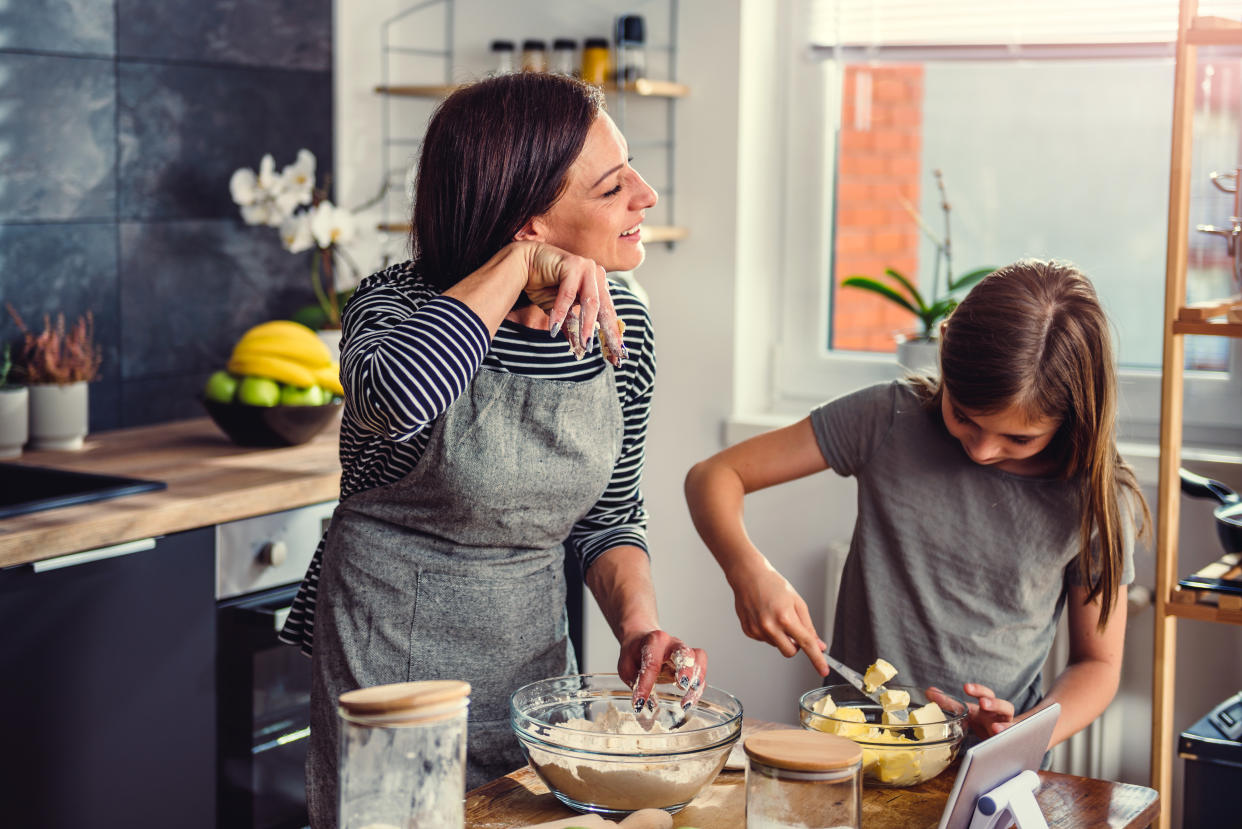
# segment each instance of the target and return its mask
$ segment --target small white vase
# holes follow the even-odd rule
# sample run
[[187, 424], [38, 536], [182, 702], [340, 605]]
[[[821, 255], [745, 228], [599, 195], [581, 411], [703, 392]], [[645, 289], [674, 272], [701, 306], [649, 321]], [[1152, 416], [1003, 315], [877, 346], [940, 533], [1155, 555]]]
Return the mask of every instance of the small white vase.
[[316, 331], [318, 337], [328, 348], [332, 355], [333, 360], [339, 362], [340, 358], [340, 342], [342, 331], [339, 329], [320, 329]]
[[0, 458], [10, 458], [19, 456], [28, 438], [29, 398], [28, 388], [22, 386], [0, 388]]
[[939, 343], [937, 339], [929, 340], [917, 338], [899, 338], [897, 346], [896, 358], [899, 365], [899, 376], [906, 373], [927, 374], [939, 374]]
[[63, 385], [49, 384], [36, 384], [29, 387], [29, 402], [30, 406], [29, 429], [30, 445], [32, 449], [47, 450], [77, 450], [82, 448], [84, 439], [88, 432], [89, 410], [88, 383], [83, 381]]

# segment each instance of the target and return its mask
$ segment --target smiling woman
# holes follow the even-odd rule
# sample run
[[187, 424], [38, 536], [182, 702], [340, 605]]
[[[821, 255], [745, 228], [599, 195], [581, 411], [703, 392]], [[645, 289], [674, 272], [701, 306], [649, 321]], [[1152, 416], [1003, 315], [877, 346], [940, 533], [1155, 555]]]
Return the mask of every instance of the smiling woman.
[[695, 704], [705, 687], [706, 655], [660, 629], [647, 554], [645, 505], [639, 488], [655, 365], [650, 316], [636, 296], [607, 280], [605, 271], [636, 268], [644, 258], [639, 228], [656, 195], [629, 163], [625, 139], [603, 110], [600, 90], [568, 77], [526, 73], [492, 78], [457, 90], [442, 103], [427, 128], [419, 164], [412, 221], [413, 259], [365, 279], [344, 311], [341, 374], [347, 402], [341, 430], [342, 498], [282, 634], [312, 654], [315, 681], [308, 774], [309, 806], [316, 829], [334, 827], [337, 790], [337, 696], [353, 688], [429, 679], [466, 680], [472, 686], [466, 780], [471, 788], [524, 764], [508, 718], [508, 694], [526, 683], [575, 671], [576, 659], [567, 635], [563, 557], [571, 550], [621, 646], [617, 667], [635, 710], [649, 709], [656, 681], [677, 681], [686, 706]]

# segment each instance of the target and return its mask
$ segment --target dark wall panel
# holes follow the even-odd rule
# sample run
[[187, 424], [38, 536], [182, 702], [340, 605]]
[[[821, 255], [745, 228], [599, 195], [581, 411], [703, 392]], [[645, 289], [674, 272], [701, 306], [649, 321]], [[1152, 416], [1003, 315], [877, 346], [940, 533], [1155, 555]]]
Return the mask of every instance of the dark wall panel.
[[261, 2], [240, 2], [236, 0], [118, 0], [118, 50], [124, 58], [153, 58], [326, 71], [331, 70], [332, 0], [265, 0]]
[[298, 148], [305, 147], [315, 153], [320, 170], [331, 170], [331, 73], [136, 63], [121, 63], [118, 78], [120, 158], [119, 165], [121, 219], [198, 218], [237, 218], [238, 211], [229, 194], [228, 181], [238, 167], [257, 169], [263, 153], [272, 153], [278, 169], [294, 162]]
[[[41, 325], [42, 315], [63, 310], [71, 320], [89, 308], [105, 355], [102, 376], [91, 388], [92, 431], [203, 415], [197, 396], [206, 375], [223, 365], [235, 336], [252, 324], [286, 315], [312, 300], [309, 254], [290, 255], [281, 248], [275, 228], [245, 226], [228, 193], [229, 178], [237, 167], [256, 168], [266, 152], [284, 167], [303, 146], [316, 153], [320, 175], [332, 170], [331, 0], [21, 0], [0, 11], [0, 299], [12, 303], [31, 325]], [[0, 312], [0, 343], [16, 341], [19, 331], [7, 313]]]
[[19, 0], [6, 4], [0, 16], [0, 25], [5, 35], [4, 46], [8, 48], [81, 54], [111, 55], [115, 50], [115, 12], [113, 0]]
[[0, 111], [0, 139], [6, 147], [0, 154], [0, 221], [23, 220], [55, 220], [114, 217], [116, 197], [115, 70], [110, 60], [0, 52], [0, 99], [6, 103]]

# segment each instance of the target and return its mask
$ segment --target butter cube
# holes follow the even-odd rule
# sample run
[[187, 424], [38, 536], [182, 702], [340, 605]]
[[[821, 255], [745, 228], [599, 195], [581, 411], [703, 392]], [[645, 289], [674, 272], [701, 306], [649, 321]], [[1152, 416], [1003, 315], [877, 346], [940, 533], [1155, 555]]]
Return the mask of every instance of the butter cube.
[[919, 759], [919, 748], [894, 748], [878, 751], [877, 763], [874, 773], [881, 782], [899, 786], [911, 785], [922, 779], [922, 771]]
[[828, 723], [832, 728], [833, 733], [843, 736], [849, 737], [868, 738], [873, 730], [867, 723], [865, 713], [861, 708], [847, 706], [843, 707], [837, 707]]
[[864, 686], [868, 693], [874, 692], [878, 687], [883, 685], [897, 675], [897, 669], [885, 660], [881, 658], [871, 665], [864, 674]]
[[902, 709], [897, 709], [893, 710], [884, 710], [882, 713], [881, 722], [886, 725], [903, 727], [909, 725], [909, 721], [906, 710]]
[[881, 695], [880, 702], [885, 713], [896, 711], [902, 711], [908, 707], [910, 703], [910, 697], [908, 692], [901, 690], [894, 690], [886, 689]]
[[812, 705], [812, 709], [815, 713], [827, 716], [831, 715], [838, 709], [830, 695], [826, 694]]
[[934, 741], [947, 739], [949, 735], [948, 725], [944, 722], [946, 718], [941, 708], [934, 702], [930, 702], [925, 705], [910, 710], [909, 719], [911, 723], [920, 724], [931, 724], [924, 727], [914, 729], [915, 738], [920, 741]]

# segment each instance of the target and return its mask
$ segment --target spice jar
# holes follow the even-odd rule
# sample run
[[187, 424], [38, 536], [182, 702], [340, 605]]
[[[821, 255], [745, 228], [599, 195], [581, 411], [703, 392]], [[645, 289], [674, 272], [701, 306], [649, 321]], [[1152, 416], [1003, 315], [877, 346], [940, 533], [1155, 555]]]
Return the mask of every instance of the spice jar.
[[514, 59], [515, 44], [509, 40], [493, 40], [490, 45], [495, 74], [499, 75], [513, 73], [515, 68]]
[[748, 759], [746, 783], [746, 829], [859, 829], [861, 820], [861, 747], [847, 738], [815, 731], [799, 730], [781, 730], [755, 733], [745, 740], [744, 749]]
[[470, 685], [463, 681], [437, 680], [376, 686], [341, 694], [338, 711], [341, 721], [339, 787], [339, 829], [405, 829], [412, 826], [464, 827], [464, 809], [467, 711]]
[[645, 45], [645, 25], [643, 17], [638, 15], [623, 15], [617, 19], [616, 30], [616, 82], [620, 84], [633, 82], [646, 76]]
[[546, 72], [546, 42], [540, 39], [525, 39], [522, 46], [522, 72]]
[[602, 86], [609, 78], [609, 49], [607, 40], [603, 38], [587, 38], [584, 42], [581, 60], [581, 77], [584, 82]]
[[552, 73], [571, 76], [575, 73], [577, 41], [572, 39], [564, 38], [557, 38], [553, 42], [550, 70]]

